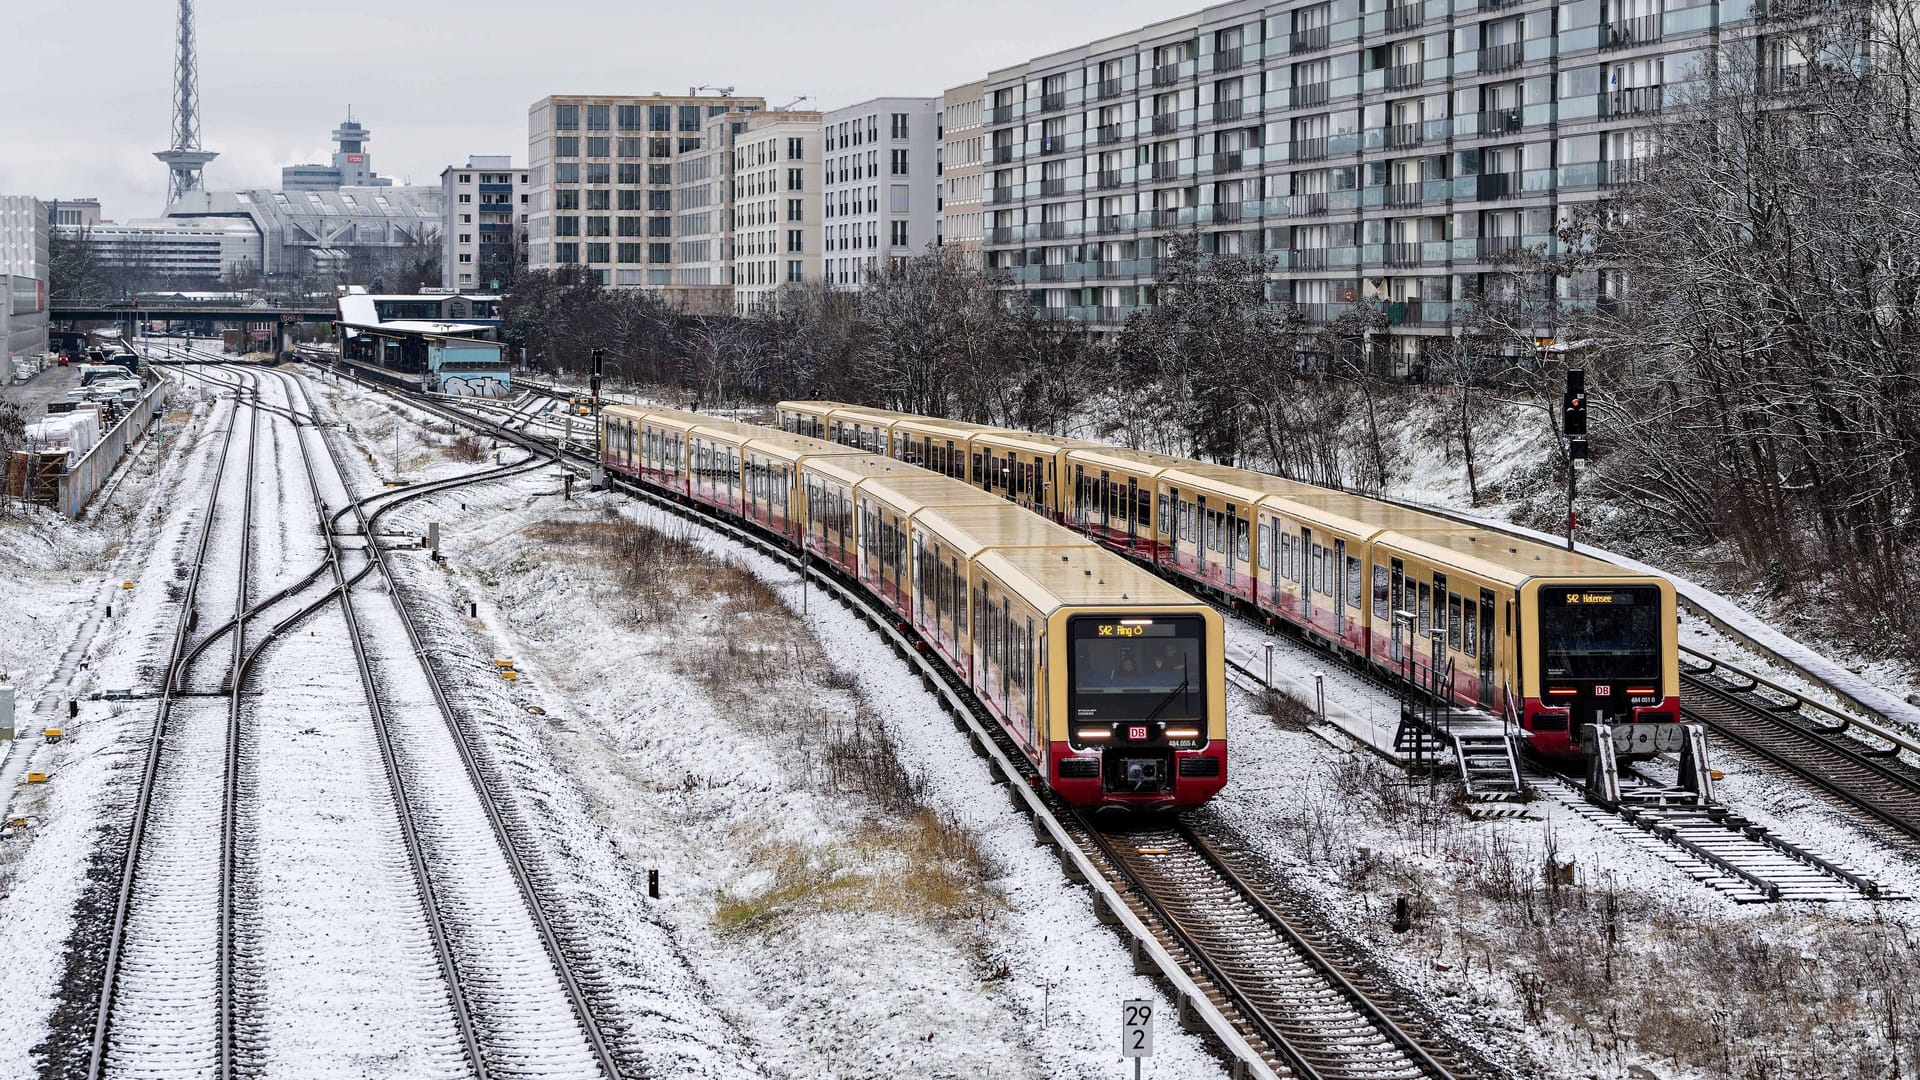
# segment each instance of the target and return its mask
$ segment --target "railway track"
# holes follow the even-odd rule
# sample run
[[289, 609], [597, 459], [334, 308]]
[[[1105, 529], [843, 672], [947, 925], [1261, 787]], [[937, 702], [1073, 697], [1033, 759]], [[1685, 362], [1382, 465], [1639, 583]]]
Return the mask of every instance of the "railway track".
[[[268, 648], [302, 626], [328, 627], [328, 609], [337, 605], [370, 715], [381, 774], [396, 845], [404, 844], [405, 905], [418, 904], [433, 958], [428, 981], [443, 988], [460, 1048], [452, 1060], [429, 1061], [441, 1041], [418, 1031], [428, 1049], [408, 1057], [408, 1047], [386, 1048], [419, 1075], [635, 1076], [617, 1058], [583, 987], [593, 982], [592, 965], [562, 942], [540, 870], [501, 829], [500, 791], [479, 780], [469, 733], [439, 690], [416, 635], [383, 657], [378, 642], [402, 641], [401, 627], [409, 618], [377, 531], [381, 516], [431, 494], [544, 466], [538, 460], [352, 499], [345, 472], [301, 380], [273, 371], [210, 368], [190, 374], [233, 390], [236, 398], [194, 556], [140, 785], [95, 1021], [88, 1075], [231, 1076], [268, 1070], [272, 1014], [291, 1012], [265, 983], [273, 927], [241, 925], [242, 895], [258, 906], [270, 900], [275, 877], [255, 878], [239, 856], [252, 830], [277, 825], [277, 814], [256, 822], [245, 817], [242, 694]], [[220, 529], [216, 511], [236, 498], [229, 464], [241, 409], [247, 412], [249, 467], [258, 460], [261, 413], [286, 419], [300, 456], [321, 563], [264, 599], [249, 595], [258, 582], [241, 578], [233, 610], [194, 643], [205, 605], [196, 603], [210, 551], [232, 551], [211, 542]], [[219, 640], [229, 640], [233, 663], [218, 689], [187, 684], [192, 664]], [[388, 631], [371, 633], [353, 588], [371, 577], [388, 581]], [[369, 850], [342, 873], [367, 896], [380, 854]], [[401, 979], [408, 974], [409, 949], [368, 958]], [[228, 701], [225, 725], [191, 724], [221, 695]], [[252, 630], [273, 608], [305, 602], [262, 634]], [[177, 841], [185, 864], [156, 855], [163, 841]], [[260, 388], [277, 382], [286, 405], [269, 405]], [[250, 471], [238, 501], [249, 511], [256, 480]], [[244, 530], [238, 550], [242, 564], [258, 557]], [[178, 903], [156, 903], [155, 888], [186, 894]], [[384, 1008], [403, 987], [377, 987]], [[219, 836], [218, 853], [207, 854], [206, 835]]]
[[[861, 613], [938, 694], [1023, 808], [1034, 816], [1036, 834], [1061, 849], [1063, 863], [1096, 893], [1096, 909], [1134, 938], [1137, 961], [1157, 970], [1171, 985], [1186, 1026], [1209, 1031], [1247, 1074], [1263, 1077], [1450, 1080], [1457, 1071], [1407, 1029], [1386, 988], [1349, 976], [1222, 854], [1219, 845], [1183, 824], [1152, 844], [1131, 843], [1108, 833], [1052, 798], [975, 700], [923, 655], [885, 613], [817, 564], [804, 568], [783, 546], [734, 522], [622, 481], [617, 486], [641, 499], [696, 520], [809, 574], [844, 604]], [[540, 453], [552, 450], [532, 435], [430, 400], [422, 407]]]

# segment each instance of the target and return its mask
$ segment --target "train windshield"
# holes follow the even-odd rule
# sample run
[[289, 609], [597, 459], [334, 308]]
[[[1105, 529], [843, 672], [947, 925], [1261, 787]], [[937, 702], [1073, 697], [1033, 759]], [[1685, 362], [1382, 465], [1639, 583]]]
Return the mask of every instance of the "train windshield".
[[1662, 631], [1660, 592], [1653, 586], [1587, 588], [1573, 585], [1547, 585], [1539, 590], [1540, 634], [1544, 678], [1583, 680], [1658, 679], [1662, 675], [1661, 653]]
[[1204, 622], [1197, 616], [1166, 616], [1149, 618], [1078, 617], [1070, 621], [1069, 632], [1072, 643], [1070, 712], [1073, 719], [1098, 721], [1196, 719], [1203, 718], [1207, 681], [1204, 665]]

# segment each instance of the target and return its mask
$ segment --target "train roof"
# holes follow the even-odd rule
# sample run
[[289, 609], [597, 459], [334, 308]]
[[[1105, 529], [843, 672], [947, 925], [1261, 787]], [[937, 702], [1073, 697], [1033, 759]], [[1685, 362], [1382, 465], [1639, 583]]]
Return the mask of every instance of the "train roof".
[[745, 444], [747, 448], [789, 461], [804, 457], [825, 456], [843, 457], [865, 454], [863, 450], [800, 435], [757, 426]]
[[1034, 433], [995, 427], [989, 427], [975, 434], [976, 440], [982, 440], [994, 445], [1043, 454], [1054, 454], [1063, 449], [1092, 445], [1088, 441], [1043, 433]]
[[926, 474], [926, 470], [870, 452], [857, 451], [850, 455], [809, 457], [805, 465], [808, 471], [842, 481], [850, 486], [873, 478], [897, 475]]
[[881, 424], [889, 426], [905, 414], [864, 406], [842, 405], [833, 408], [829, 414], [830, 418], [836, 420], [863, 422], [871, 424]]
[[1097, 546], [1070, 549], [1042, 548], [991, 549], [980, 554], [974, 562], [1044, 614], [1065, 605], [1178, 607], [1205, 611], [1211, 609], [1178, 588]]
[[936, 433], [946, 437], [963, 440], [970, 439], [981, 433], [996, 430], [991, 426], [972, 422], [908, 415], [903, 415], [894, 420], [895, 430], [910, 430], [920, 434]]
[[1094, 542], [1070, 530], [997, 498], [994, 505], [974, 505], [929, 509], [916, 516], [915, 523], [970, 556], [983, 549], [1024, 548], [1028, 547], [1069, 548], [1094, 547]]
[[812, 413], [825, 414], [837, 409], [851, 407], [846, 403], [836, 401], [816, 400], [785, 400], [776, 404], [776, 411], [802, 411]]
[[1260, 502], [1262, 509], [1310, 524], [1321, 523], [1359, 538], [1364, 538], [1388, 531], [1419, 535], [1435, 532], [1466, 530], [1472, 527], [1439, 516], [1382, 502], [1351, 493], [1319, 489], [1268, 497]]
[[1194, 461], [1166, 469], [1161, 476], [1164, 481], [1184, 489], [1199, 489], [1229, 495], [1243, 505], [1251, 505], [1270, 495], [1286, 496], [1298, 492], [1308, 492], [1324, 490], [1269, 474], [1259, 473], [1233, 467]]
[[970, 506], [1006, 506], [1018, 513], [1027, 514], [1025, 510], [1012, 506], [996, 496], [965, 483], [913, 466], [907, 466], [905, 472], [871, 477], [860, 483], [860, 495], [877, 499], [905, 515], [912, 515], [931, 507]]
[[1535, 578], [1633, 578], [1655, 582], [1661, 579], [1548, 544], [1463, 524], [1456, 531], [1415, 534], [1388, 532], [1376, 537], [1374, 543], [1430, 561], [1453, 565], [1490, 580], [1517, 587]]
[[1181, 467], [1190, 464], [1189, 460], [1162, 453], [1096, 443], [1069, 448], [1067, 461], [1088, 464], [1095, 464], [1153, 475], [1168, 469]]

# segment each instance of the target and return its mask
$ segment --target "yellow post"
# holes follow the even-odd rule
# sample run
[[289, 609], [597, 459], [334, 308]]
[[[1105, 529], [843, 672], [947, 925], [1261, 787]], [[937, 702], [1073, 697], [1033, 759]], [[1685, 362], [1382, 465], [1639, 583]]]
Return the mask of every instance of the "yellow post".
[[42, 771], [30, 771], [27, 775], [27, 783], [45, 783], [47, 780], [47, 774]]

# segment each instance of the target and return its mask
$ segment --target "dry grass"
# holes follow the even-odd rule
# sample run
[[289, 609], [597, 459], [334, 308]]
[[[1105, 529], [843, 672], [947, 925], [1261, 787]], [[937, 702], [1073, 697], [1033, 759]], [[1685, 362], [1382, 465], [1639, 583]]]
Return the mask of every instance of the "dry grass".
[[454, 461], [464, 463], [478, 463], [487, 460], [489, 453], [482, 440], [477, 436], [470, 434], [455, 436], [443, 448], [447, 456]]

